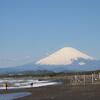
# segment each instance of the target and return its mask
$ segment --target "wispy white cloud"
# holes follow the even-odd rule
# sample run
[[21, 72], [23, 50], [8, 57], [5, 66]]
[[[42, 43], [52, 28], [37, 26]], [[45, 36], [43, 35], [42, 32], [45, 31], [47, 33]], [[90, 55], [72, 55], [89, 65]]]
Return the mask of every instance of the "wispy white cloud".
[[28, 59], [33, 58], [31, 56], [27, 56], [24, 58]]
[[17, 61], [17, 59], [15, 58], [0, 58], [0, 61]]
[[0, 57], [0, 67], [7, 67], [11, 66], [9, 67], [13, 66], [17, 66], [28, 63], [33, 62], [33, 60], [32, 56], [26, 55], [28, 56], [20, 57], [19, 58], [17, 57], [18, 58], [14, 57], [10, 58], [6, 57]]

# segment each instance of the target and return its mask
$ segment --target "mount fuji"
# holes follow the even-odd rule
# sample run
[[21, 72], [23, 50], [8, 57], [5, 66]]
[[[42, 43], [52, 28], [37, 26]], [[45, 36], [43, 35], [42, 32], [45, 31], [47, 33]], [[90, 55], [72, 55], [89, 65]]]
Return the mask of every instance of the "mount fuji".
[[[89, 60], [93, 61], [91, 60], [96, 60], [94, 58], [87, 55], [86, 54], [79, 51], [73, 48], [69, 47], [64, 47], [66, 48], [63, 48], [52, 54], [47, 57], [40, 60], [36, 62], [36, 64], [45, 65], [69, 65], [74, 63], [72, 62], [79, 60], [80, 59]], [[80, 65], [86, 64], [83, 62], [79, 62]]]
[[47, 57], [46, 57], [42, 59], [41, 59], [35, 63], [36, 65], [41, 66], [42, 69], [42, 67], [47, 70], [62, 72], [65, 71], [76, 71], [74, 72], [79, 71], [89, 71], [100, 70], [100, 61], [96, 59], [95, 58], [88, 55], [87, 54], [80, 51], [74, 48], [70, 47], [65, 47], [55, 52]]
[[43, 71], [44, 74], [45, 70], [47, 73], [47, 71], [60, 72], [74, 72], [87, 71], [91, 71], [100, 70], [100, 60], [95, 59], [95, 58], [88, 55], [87, 54], [80, 51], [74, 48], [70, 47], [65, 47], [61, 49], [46, 57], [39, 60], [39, 61], [32, 63], [27, 64], [20, 66], [5, 68], [0, 68], [0, 74], [1, 72], [3, 73], [18, 72], [30, 71], [37, 72]]

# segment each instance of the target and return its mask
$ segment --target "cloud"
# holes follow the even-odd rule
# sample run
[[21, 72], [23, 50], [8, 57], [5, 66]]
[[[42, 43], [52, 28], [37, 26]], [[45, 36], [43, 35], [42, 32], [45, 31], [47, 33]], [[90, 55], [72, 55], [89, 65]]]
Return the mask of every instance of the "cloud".
[[24, 58], [28, 59], [33, 58], [31, 56], [27, 56]]
[[0, 58], [0, 61], [17, 61], [17, 59], [13, 58]]
[[13, 66], [17, 66], [28, 63], [32, 62], [33, 60], [32, 56], [23, 56], [25, 57], [14, 58], [0, 57], [0, 67], [6, 67]]

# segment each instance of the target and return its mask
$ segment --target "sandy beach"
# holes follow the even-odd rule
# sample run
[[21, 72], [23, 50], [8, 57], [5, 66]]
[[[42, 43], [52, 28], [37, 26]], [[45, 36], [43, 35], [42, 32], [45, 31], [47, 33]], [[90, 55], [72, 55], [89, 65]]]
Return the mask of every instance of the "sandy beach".
[[5, 91], [1, 91], [1, 93], [6, 93], [4, 92], [8, 93], [12, 93], [25, 92], [30, 92], [33, 93], [29, 96], [24, 97], [16, 99], [13, 100], [100, 100], [100, 85], [89, 85], [83, 86], [85, 85], [75, 86], [66, 86], [63, 84], [58, 84], [60, 85], [56, 85], [43, 87], [34, 88], [24, 89], [11, 90]]

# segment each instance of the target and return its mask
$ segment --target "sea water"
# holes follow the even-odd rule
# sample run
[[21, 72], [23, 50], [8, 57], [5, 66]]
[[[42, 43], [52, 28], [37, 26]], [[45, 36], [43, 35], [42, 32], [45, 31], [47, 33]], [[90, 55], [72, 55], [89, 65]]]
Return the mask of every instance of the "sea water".
[[[16, 89], [25, 88], [38, 87], [44, 86], [53, 85], [59, 84], [59, 82], [47, 80], [45, 81], [41, 80], [43, 81], [28, 79], [30, 80], [26, 80], [24, 79], [20, 80], [6, 79], [7, 80], [3, 79], [1, 80], [0, 81], [0, 87], [1, 91], [3, 89], [5, 89], [5, 83], [8, 83], [8, 89]], [[30, 84], [33, 83], [33, 85]], [[10, 85], [9, 86], [9, 84], [10, 84]]]
[[0, 94], [0, 100], [12, 100], [23, 97], [31, 95], [31, 93], [29, 92], [18, 92], [20, 93], [16, 93], [4, 94]]

